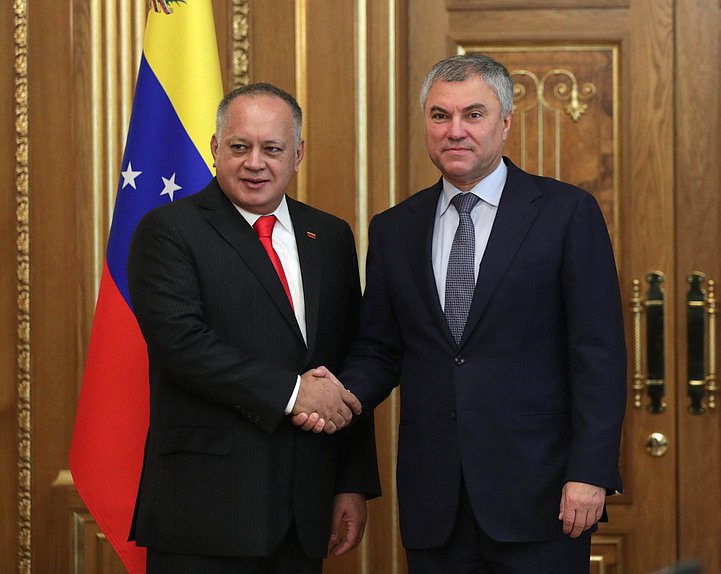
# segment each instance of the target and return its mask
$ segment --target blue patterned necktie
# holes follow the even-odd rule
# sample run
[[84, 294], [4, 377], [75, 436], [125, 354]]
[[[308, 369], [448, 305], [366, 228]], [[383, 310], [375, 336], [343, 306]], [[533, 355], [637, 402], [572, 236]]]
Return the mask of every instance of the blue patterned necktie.
[[475, 286], [475, 274], [474, 270], [475, 254], [475, 234], [473, 222], [470, 213], [480, 198], [470, 193], [461, 193], [454, 196], [451, 200], [459, 215], [459, 223], [452, 244], [447, 268], [444, 311], [449, 328], [456, 343], [460, 343], [469, 312]]

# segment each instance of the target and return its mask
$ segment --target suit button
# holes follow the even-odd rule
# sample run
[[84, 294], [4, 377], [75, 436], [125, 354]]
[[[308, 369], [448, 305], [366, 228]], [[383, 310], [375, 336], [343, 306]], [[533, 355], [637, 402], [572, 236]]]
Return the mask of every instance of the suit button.
[[464, 365], [465, 361], [462, 357], [458, 356], [454, 357], [454, 363], [458, 366]]
[[455, 421], [457, 418], [457, 414], [455, 409], [454, 409], [451, 414], [451, 419]]

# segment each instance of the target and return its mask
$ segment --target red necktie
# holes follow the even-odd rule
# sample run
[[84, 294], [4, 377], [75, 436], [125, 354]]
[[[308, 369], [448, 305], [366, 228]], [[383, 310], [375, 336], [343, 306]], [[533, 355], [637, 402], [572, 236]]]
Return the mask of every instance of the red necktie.
[[292, 298], [286, 276], [279, 257], [272, 244], [272, 233], [276, 220], [276, 216], [272, 215], [268, 216], [263, 216], [258, 219], [253, 226], [263, 246], [268, 254], [273, 265], [278, 275], [289, 300], [292, 308], [294, 308]]

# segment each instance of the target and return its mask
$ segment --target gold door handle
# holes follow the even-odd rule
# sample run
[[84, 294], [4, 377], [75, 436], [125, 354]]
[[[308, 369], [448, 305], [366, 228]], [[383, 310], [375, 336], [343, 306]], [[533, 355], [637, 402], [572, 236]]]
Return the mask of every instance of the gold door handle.
[[702, 285], [705, 280], [705, 275], [700, 272], [695, 272], [688, 276], [687, 280], [690, 285], [687, 295], [687, 394], [691, 401], [688, 407], [688, 412], [693, 415], [701, 415], [705, 413], [707, 408], [712, 410], [716, 408], [716, 394], [717, 390], [715, 350], [716, 346], [716, 314], [715, 283], [712, 279], [708, 283], [708, 292], [703, 290]]
[[646, 445], [646, 450], [651, 456], [658, 457], [663, 456], [666, 452], [668, 448], [668, 440], [662, 433], [654, 432], [647, 438]]
[[[646, 276], [646, 280], [649, 285], [645, 298], [641, 297], [639, 279], [633, 279], [632, 309], [634, 330], [634, 380], [632, 386], [634, 393], [634, 406], [640, 409], [642, 405], [642, 392], [644, 387], [650, 400], [647, 410], [653, 414], [659, 414], [664, 412], [667, 406], [663, 399], [665, 395], [664, 354], [664, 292], [661, 285], [665, 278], [663, 273], [659, 271], [653, 271]], [[645, 311], [646, 318], [646, 375], [643, 374], [642, 357], [643, 353], [642, 332], [642, 317]]]

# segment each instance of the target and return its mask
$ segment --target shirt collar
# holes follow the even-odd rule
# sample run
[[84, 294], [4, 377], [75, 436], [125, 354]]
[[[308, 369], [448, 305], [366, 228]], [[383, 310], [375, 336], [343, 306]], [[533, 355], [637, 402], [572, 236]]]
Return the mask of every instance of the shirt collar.
[[264, 215], [275, 215], [279, 223], [286, 229], [292, 233], [293, 227], [285, 194], [283, 196], [280, 203], [274, 211], [269, 213], [260, 215], [252, 213], [234, 203], [233, 205], [249, 224], [252, 227], [258, 219]]
[[[497, 168], [468, 191], [474, 194], [487, 203], [495, 207], [498, 207], [507, 176], [508, 168], [502, 159]], [[459, 193], [464, 193], [452, 184], [444, 177], [442, 181], [443, 183], [443, 188], [440, 200], [440, 212], [442, 216], [449, 207], [452, 198]]]

